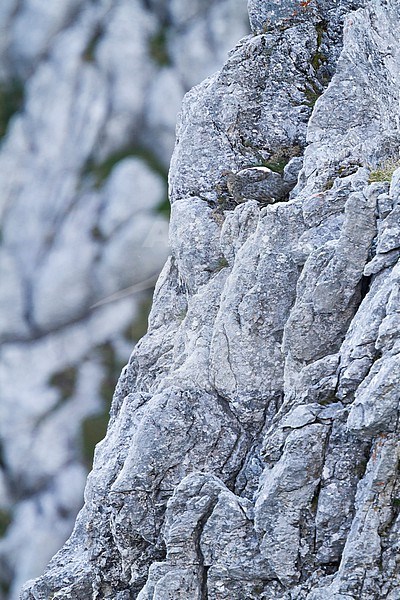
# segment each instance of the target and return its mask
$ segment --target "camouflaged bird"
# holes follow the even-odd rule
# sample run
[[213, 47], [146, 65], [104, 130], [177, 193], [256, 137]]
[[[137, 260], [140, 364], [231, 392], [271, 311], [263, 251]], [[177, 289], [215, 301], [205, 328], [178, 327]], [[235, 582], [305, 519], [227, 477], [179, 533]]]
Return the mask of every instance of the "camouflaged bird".
[[262, 203], [269, 204], [283, 199], [289, 190], [288, 186], [283, 180], [282, 176], [266, 167], [254, 167], [244, 169], [235, 173], [227, 173], [226, 183], [228, 191], [237, 205], [251, 199]]

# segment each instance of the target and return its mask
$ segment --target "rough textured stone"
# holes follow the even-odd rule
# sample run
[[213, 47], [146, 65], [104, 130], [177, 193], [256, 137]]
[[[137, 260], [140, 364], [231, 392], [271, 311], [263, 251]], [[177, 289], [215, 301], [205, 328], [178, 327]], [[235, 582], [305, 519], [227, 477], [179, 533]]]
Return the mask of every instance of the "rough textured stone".
[[[147, 334], [136, 347], [117, 384], [107, 436], [99, 446], [74, 533], [39, 579], [25, 584], [23, 600], [63, 597], [242, 600], [370, 600], [399, 597], [400, 583], [398, 545], [399, 523], [399, 261], [367, 270], [376, 257], [398, 250], [398, 170], [390, 183], [370, 184], [370, 170], [398, 152], [400, 11], [397, 0], [362, 2], [309, 1], [292, 14], [293, 2], [249, 2], [250, 18], [257, 35], [241, 40], [220, 72], [192, 90], [183, 103], [170, 175], [172, 210], [171, 254], [157, 285]], [[293, 157], [304, 159], [295, 187], [285, 199], [263, 207], [252, 197], [236, 206], [230, 199], [225, 173], [260, 167], [285, 167]]]

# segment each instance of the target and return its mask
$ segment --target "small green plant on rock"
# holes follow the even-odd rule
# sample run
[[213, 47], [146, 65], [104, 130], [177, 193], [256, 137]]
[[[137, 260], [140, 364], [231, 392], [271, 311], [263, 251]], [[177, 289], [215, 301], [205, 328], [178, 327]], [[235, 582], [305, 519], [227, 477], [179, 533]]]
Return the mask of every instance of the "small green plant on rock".
[[311, 58], [311, 63], [316, 73], [327, 63], [327, 58], [321, 49], [322, 47], [324, 35], [326, 34], [327, 30], [327, 24], [325, 21], [321, 21], [316, 24], [317, 44], [316, 45], [317, 47], [315, 52]]
[[186, 317], [187, 315], [188, 310], [187, 306], [181, 310], [178, 314], [177, 317], [177, 321], [180, 323], [182, 323]]
[[305, 85], [302, 91], [303, 91], [305, 98], [304, 104], [310, 108], [313, 108], [316, 102], [321, 95], [322, 94], [322, 90], [318, 88], [317, 84], [310, 79]]
[[339, 178], [344, 178], [354, 174], [362, 166], [360, 162], [353, 162], [355, 163], [350, 163], [340, 166], [337, 172]]
[[382, 163], [379, 167], [371, 170], [369, 177], [369, 183], [390, 181], [393, 175], [394, 171], [400, 167], [400, 159], [391, 158]]
[[286, 158], [282, 157], [281, 159], [277, 158], [279, 159], [269, 161], [265, 161], [263, 165], [272, 171], [277, 172], [275, 173], [283, 174], [284, 169], [288, 161]]
[[217, 268], [216, 268], [215, 272], [219, 272], [223, 269], [229, 266], [229, 264], [225, 256], [221, 256], [221, 257], [218, 262]]
[[323, 191], [329, 191], [334, 185], [335, 179], [333, 178], [329, 178], [326, 182], [323, 188]]

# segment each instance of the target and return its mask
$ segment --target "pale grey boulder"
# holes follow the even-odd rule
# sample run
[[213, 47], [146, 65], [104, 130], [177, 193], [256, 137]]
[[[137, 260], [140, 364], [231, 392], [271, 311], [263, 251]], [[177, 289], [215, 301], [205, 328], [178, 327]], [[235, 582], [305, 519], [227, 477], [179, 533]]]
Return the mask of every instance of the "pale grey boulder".
[[[332, 598], [336, 600], [341, 597], [360, 598], [379, 598], [382, 589], [388, 590], [389, 597], [395, 598], [399, 587], [399, 574], [394, 569], [393, 556], [397, 549], [392, 547], [387, 550], [381, 574], [378, 564], [382, 555], [382, 540], [385, 536], [384, 530], [387, 524], [390, 528], [393, 515], [393, 510], [387, 500], [396, 485], [393, 469], [398, 462], [398, 440], [389, 435], [388, 439], [376, 438], [372, 453], [372, 459], [368, 464], [365, 477], [358, 487], [355, 503], [357, 511], [350, 530], [343, 553], [339, 571], [331, 584], [321, 589], [316, 589], [307, 596], [307, 600], [319, 600], [323, 598]], [[394, 522], [394, 531], [399, 526]]]
[[289, 161], [285, 166], [283, 170], [283, 179], [286, 184], [292, 189], [296, 184], [298, 180], [299, 175], [303, 165], [303, 157], [292, 157]]
[[369, 292], [363, 301], [363, 311], [358, 311], [353, 319], [341, 348], [341, 366], [338, 376], [337, 397], [346, 402], [352, 399], [355, 391], [368, 373], [373, 363], [378, 357], [378, 350], [375, 346], [381, 324], [386, 315], [386, 308], [392, 287], [391, 276], [378, 276], [372, 283]]
[[222, 256], [220, 248], [220, 228], [216, 219], [212, 219], [212, 209], [199, 198], [180, 199], [171, 207], [170, 238], [171, 250], [184, 283], [190, 293], [195, 293], [201, 285], [207, 282], [215, 271], [221, 266]]
[[[298, 228], [302, 228], [301, 212], [296, 207], [285, 204], [276, 204], [266, 208], [265, 214], [260, 213], [256, 230], [247, 239], [240, 232], [239, 236], [246, 239], [239, 250], [235, 252], [235, 262], [227, 278], [213, 332], [210, 353], [210, 365], [213, 384], [220, 394], [230, 399], [239, 415], [251, 427], [260, 427], [265, 417], [265, 396], [279, 402], [283, 381], [283, 359], [281, 348], [283, 329], [294, 300], [294, 286], [300, 272], [292, 256], [293, 238]], [[259, 346], [257, 354], [252, 351], [256, 339]], [[245, 207], [241, 205], [235, 212]], [[287, 217], [289, 211], [291, 223]]]
[[[367, 276], [377, 273], [383, 269], [395, 265], [397, 261], [400, 249], [400, 239], [399, 235], [398, 224], [400, 213], [399, 207], [397, 204], [391, 211], [389, 203], [385, 203], [387, 206], [387, 213], [385, 217], [379, 224], [379, 232], [376, 247], [376, 254], [370, 262], [366, 266], [363, 273]], [[382, 201], [382, 196], [377, 199]], [[391, 200], [390, 196], [387, 197]]]
[[389, 192], [390, 192], [390, 196], [393, 200], [393, 205], [397, 205], [399, 201], [400, 197], [400, 170], [398, 167], [394, 172], [391, 180]]
[[341, 50], [341, 42], [343, 27], [343, 23], [347, 13], [354, 11], [366, 5], [365, 0], [248, 0], [248, 7], [250, 23], [252, 30], [256, 35], [270, 32], [276, 30], [285, 31], [299, 23], [307, 21], [316, 27], [317, 37], [317, 49], [313, 57], [312, 66], [326, 82], [335, 71], [335, 66]]
[[298, 285], [298, 299], [285, 326], [284, 346], [288, 354], [296, 360], [307, 362], [322, 358], [323, 354], [336, 352], [359, 302], [359, 286], [371, 244], [376, 232], [375, 203], [370, 203], [363, 194], [355, 193], [348, 197], [345, 209], [345, 217], [340, 238], [335, 245], [330, 241], [310, 255], [304, 266]]
[[[229, 598], [231, 594], [248, 593], [259, 585], [261, 581], [271, 573], [267, 563], [257, 555], [257, 538], [252, 527], [252, 506], [248, 500], [237, 498], [216, 476], [194, 473], [182, 481], [169, 501], [166, 513], [166, 530], [167, 558], [164, 563], [155, 563], [151, 568], [148, 582], [137, 598], [142, 600], [155, 597], [170, 597], [171, 592], [184, 597], [202, 598], [206, 589], [209, 598]], [[199, 527], [202, 521], [206, 521], [203, 533], [199, 535]], [[229, 512], [230, 519], [225, 518]], [[188, 570], [188, 563], [192, 568]]]
[[[298, 556], [309, 552], [309, 540], [299, 537], [299, 528], [302, 512], [311, 502], [319, 482], [324, 454], [324, 447], [328, 428], [321, 424], [311, 424], [292, 431], [286, 439], [284, 451], [281, 458], [272, 469], [266, 468], [260, 480], [260, 490], [255, 505], [254, 527], [262, 536], [260, 551], [272, 569], [275, 577], [285, 587], [289, 587], [299, 580], [299, 571], [297, 565]], [[306, 469], [303, 462], [305, 454], [309, 462]]]
[[[397, 88], [398, 70], [397, 55], [398, 51], [397, 36], [397, 28], [392, 28], [398, 17], [398, 7], [391, 2], [386, 6], [378, 3], [369, 5], [366, 9], [356, 11], [345, 20], [344, 35], [344, 47], [338, 62], [338, 69], [326, 92], [316, 104], [308, 129], [309, 152], [311, 156], [314, 141], [318, 141], [320, 158], [314, 157], [317, 162], [325, 159], [325, 151], [331, 157], [331, 166], [349, 163], [368, 166], [380, 164], [397, 155], [398, 131], [396, 118], [397, 110]], [[384, 48], [389, 50], [382, 67], [374, 72], [374, 81], [361, 79], [360, 73], [368, 70], [372, 60], [385, 52]], [[382, 17], [371, 29], [370, 19], [376, 9]], [[325, 148], [322, 143], [326, 131], [330, 132], [330, 149]], [[337, 113], [342, 115], [340, 120], [336, 118]], [[345, 99], [346, 110], [343, 109]]]
[[[383, 430], [387, 431], [391, 431], [396, 428], [396, 424], [399, 405], [398, 392], [399, 370], [399, 363], [398, 356], [392, 357], [386, 357], [384, 361], [382, 359], [377, 361], [363, 382], [359, 387], [355, 396], [354, 404], [352, 405], [347, 423], [350, 430], [354, 432], [358, 431], [368, 434], [376, 434]], [[373, 401], [371, 401], [371, 388], [374, 389]]]

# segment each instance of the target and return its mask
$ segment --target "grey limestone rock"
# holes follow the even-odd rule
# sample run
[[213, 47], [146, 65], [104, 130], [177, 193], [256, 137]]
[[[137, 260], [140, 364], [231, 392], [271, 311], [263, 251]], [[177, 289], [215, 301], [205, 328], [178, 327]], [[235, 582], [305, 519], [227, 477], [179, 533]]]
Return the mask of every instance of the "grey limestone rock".
[[[391, 183], [369, 183], [371, 168], [398, 152], [400, 9], [397, 0], [345, 1], [309, 1], [292, 14], [293, 2], [248, 2], [255, 35], [239, 42], [221, 71], [193, 89], [184, 100], [169, 177], [172, 206], [171, 254], [157, 284], [147, 335], [136, 346], [116, 388], [107, 435], [97, 448], [94, 467], [86, 486], [84, 505], [70, 540], [53, 559], [42, 577], [25, 585], [22, 600], [101, 598], [248, 600], [395, 600], [400, 594], [399, 547], [399, 310], [398, 217], [399, 171], [394, 172]], [[245, 202], [231, 203], [224, 178], [227, 171], [238, 173], [274, 163], [295, 189], [272, 204], [261, 206], [252, 190]], [[374, 266], [377, 257], [391, 254], [391, 261]], [[326, 71], [321, 68], [322, 44], [324, 51]]]

